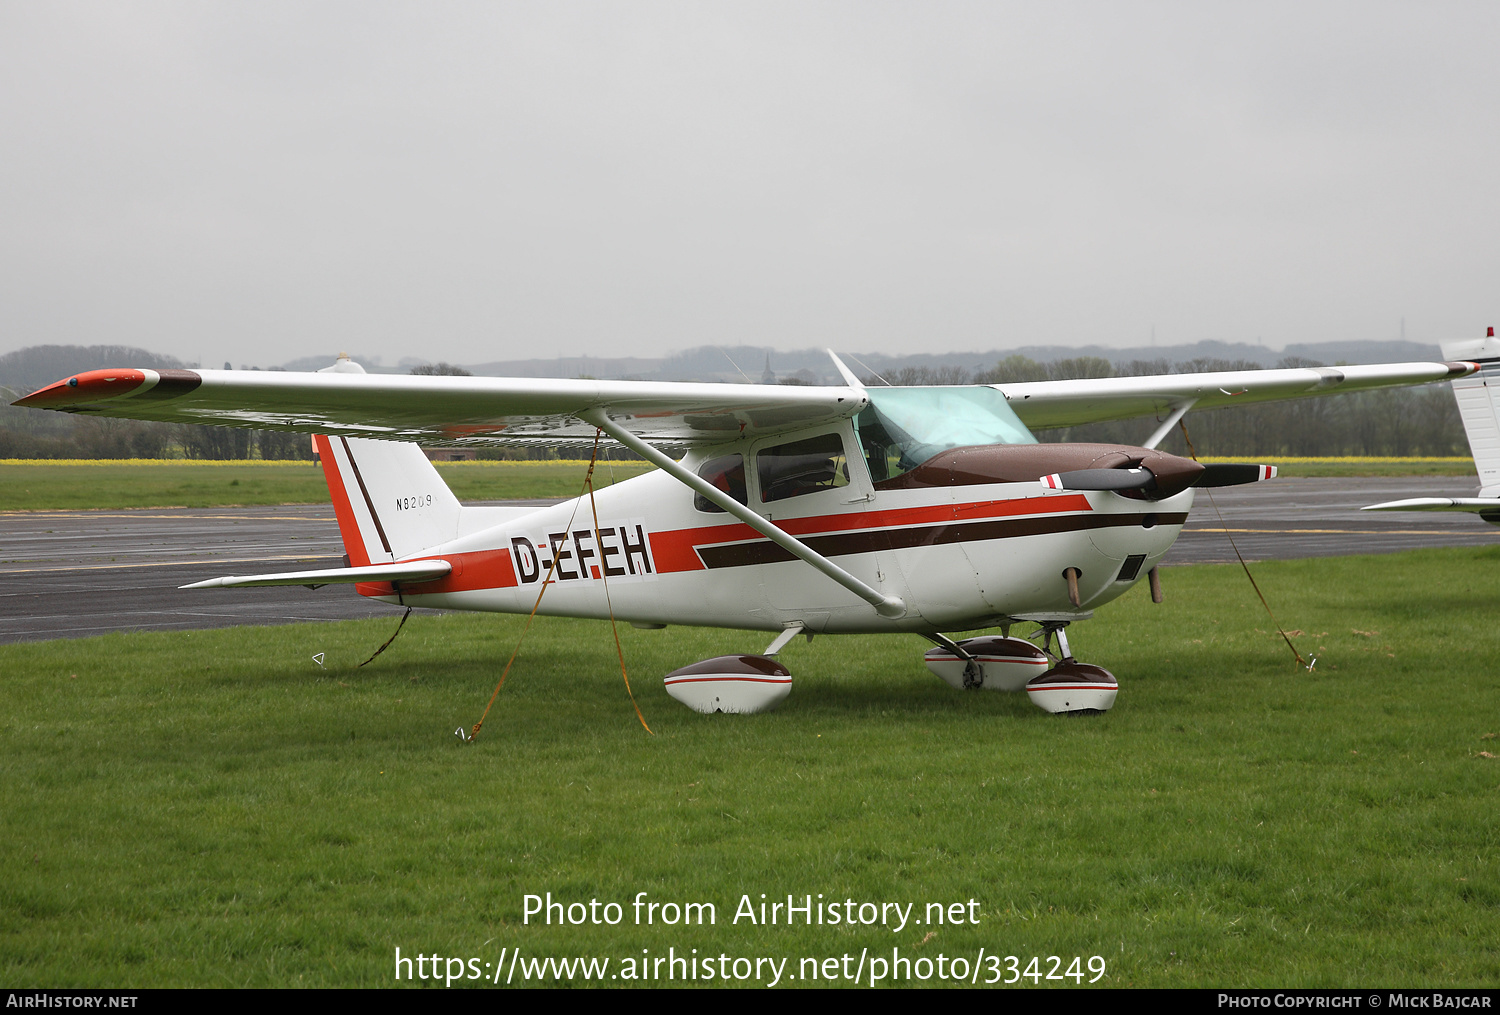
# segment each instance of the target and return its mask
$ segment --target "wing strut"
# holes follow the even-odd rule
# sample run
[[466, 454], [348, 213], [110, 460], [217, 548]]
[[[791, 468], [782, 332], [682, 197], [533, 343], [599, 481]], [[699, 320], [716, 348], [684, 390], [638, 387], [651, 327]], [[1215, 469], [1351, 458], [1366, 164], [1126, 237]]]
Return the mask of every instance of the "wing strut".
[[603, 408], [594, 408], [578, 414], [580, 418], [602, 430], [679, 481], [788, 551], [806, 562], [874, 607], [881, 616], [891, 619], [899, 618], [906, 613], [906, 606], [899, 597], [887, 596], [831, 561], [682, 466], [660, 451], [610, 420]]
[[1184, 416], [1196, 403], [1198, 399], [1194, 398], [1175, 405], [1167, 418], [1147, 440], [1141, 446], [1150, 449], [1155, 449], [1159, 444], [1181, 420]]
[[836, 354], [831, 348], [827, 350], [836, 367], [848, 385], [858, 391], [864, 391], [865, 387], [863, 383]]

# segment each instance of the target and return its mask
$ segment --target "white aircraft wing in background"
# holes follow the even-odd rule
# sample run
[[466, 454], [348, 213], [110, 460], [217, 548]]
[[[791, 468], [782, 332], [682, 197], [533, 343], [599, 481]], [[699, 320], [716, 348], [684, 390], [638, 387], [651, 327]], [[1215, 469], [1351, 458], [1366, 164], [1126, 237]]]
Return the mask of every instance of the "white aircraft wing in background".
[[1367, 506], [1360, 510], [1373, 511], [1460, 511], [1481, 514], [1494, 513], [1496, 521], [1500, 521], [1500, 497], [1475, 497], [1473, 498], [1410, 498]]
[[1469, 498], [1413, 498], [1367, 506], [1362, 510], [1379, 511], [1459, 511], [1475, 513], [1490, 524], [1500, 524], [1500, 344], [1490, 327], [1488, 337], [1482, 340], [1446, 342], [1442, 345], [1444, 356], [1462, 356], [1475, 361], [1478, 371], [1454, 380], [1452, 386], [1480, 480], [1478, 496]]

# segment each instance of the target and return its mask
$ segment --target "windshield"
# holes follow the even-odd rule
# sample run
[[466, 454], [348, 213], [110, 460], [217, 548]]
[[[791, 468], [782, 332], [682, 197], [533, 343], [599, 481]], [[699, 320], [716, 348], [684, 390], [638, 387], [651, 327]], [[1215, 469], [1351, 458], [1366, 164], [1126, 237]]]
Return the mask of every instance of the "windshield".
[[999, 390], [984, 385], [866, 389], [871, 402], [855, 419], [855, 429], [875, 483], [892, 478], [910, 470], [943, 451], [957, 447], [999, 444], [1033, 444], [1038, 442], [1012, 410]]

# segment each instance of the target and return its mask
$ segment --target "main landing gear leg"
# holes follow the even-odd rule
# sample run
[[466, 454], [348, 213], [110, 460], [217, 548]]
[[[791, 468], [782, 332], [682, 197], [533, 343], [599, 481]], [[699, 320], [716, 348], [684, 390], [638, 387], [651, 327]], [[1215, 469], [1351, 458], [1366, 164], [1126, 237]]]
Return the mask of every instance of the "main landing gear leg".
[[[1068, 621], [1048, 621], [1041, 624], [1042, 649], [1050, 656], [1059, 660], [1057, 664], [1028, 682], [1025, 688], [1032, 702], [1048, 712], [1072, 714], [1099, 714], [1113, 707], [1118, 691], [1116, 678], [1102, 667], [1077, 661], [1072, 654], [1065, 631]], [[1051, 652], [1051, 641], [1055, 633], [1059, 651]]]
[[1007, 637], [984, 636], [955, 641], [940, 633], [925, 633], [925, 637], [937, 646], [927, 651], [924, 660], [930, 671], [955, 689], [972, 690], [978, 689], [1015, 692], [1023, 689], [1027, 680], [1044, 670], [1050, 665], [1048, 657], [1038, 648], [1026, 641]]
[[[1029, 636], [1033, 640], [1041, 636], [1041, 648], [1048, 656], [1061, 662], [1074, 660], [1067, 639], [1065, 631], [1070, 621], [1047, 621], [1042, 622], [1038, 631]], [[1058, 642], [1058, 649], [1055, 653], [1052, 649], [1052, 641], [1054, 634]]]

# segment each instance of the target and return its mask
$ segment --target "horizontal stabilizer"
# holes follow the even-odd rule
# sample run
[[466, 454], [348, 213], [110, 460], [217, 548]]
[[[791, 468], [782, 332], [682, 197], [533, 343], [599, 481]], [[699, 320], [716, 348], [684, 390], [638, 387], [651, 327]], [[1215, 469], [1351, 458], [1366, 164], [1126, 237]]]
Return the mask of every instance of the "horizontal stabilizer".
[[179, 587], [185, 589], [265, 587], [276, 586], [305, 586], [315, 588], [327, 584], [369, 582], [421, 582], [441, 577], [451, 572], [452, 566], [448, 561], [439, 559], [426, 559], [417, 561], [361, 567], [350, 567], [250, 576], [229, 576], [212, 579]]

